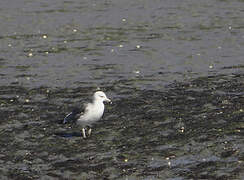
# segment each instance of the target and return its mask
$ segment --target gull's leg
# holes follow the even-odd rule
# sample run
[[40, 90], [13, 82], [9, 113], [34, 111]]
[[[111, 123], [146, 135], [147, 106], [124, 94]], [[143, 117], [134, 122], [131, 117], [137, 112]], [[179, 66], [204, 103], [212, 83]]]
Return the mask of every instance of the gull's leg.
[[82, 128], [82, 132], [83, 138], [86, 138], [85, 128]]
[[88, 138], [91, 134], [92, 130], [89, 126], [88, 134]]

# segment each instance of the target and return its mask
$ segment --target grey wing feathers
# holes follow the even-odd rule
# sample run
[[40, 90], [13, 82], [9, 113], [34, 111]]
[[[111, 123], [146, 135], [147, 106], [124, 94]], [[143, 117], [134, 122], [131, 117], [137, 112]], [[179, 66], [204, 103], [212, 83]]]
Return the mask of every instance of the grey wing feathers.
[[76, 122], [76, 121], [80, 116], [82, 113], [80, 109], [76, 108], [74, 108], [73, 111], [66, 116], [63, 121], [63, 124], [68, 123], [72, 123]]
[[81, 108], [73, 108], [72, 112], [67, 115], [66, 116], [63, 121], [63, 124], [68, 123], [74, 123], [78, 120], [80, 116], [84, 114], [87, 110], [87, 107], [89, 103], [84, 103], [86, 104], [83, 104]]

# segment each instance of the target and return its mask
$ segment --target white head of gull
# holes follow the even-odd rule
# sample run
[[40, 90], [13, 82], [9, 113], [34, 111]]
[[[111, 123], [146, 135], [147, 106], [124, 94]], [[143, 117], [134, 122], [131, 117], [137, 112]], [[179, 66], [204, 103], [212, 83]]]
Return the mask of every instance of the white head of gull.
[[[76, 108], [70, 113], [65, 117], [63, 123], [74, 122], [79, 125], [82, 126], [82, 134], [84, 138], [86, 138], [86, 134], [85, 127], [88, 126], [90, 127], [92, 123], [96, 122], [96, 121], [100, 120], [103, 115], [104, 111], [104, 102], [110, 102], [111, 104], [111, 100], [107, 98], [106, 94], [105, 93], [101, 91], [98, 91], [94, 93], [92, 103], [90, 103], [84, 104], [84, 106], [82, 110]], [[91, 134], [91, 128], [89, 128], [87, 135], [90, 136]]]

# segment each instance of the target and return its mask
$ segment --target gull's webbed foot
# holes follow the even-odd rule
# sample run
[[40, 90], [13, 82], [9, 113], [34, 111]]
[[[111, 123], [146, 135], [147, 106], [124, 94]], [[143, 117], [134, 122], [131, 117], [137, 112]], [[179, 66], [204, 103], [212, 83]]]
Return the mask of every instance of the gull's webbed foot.
[[90, 136], [92, 131], [91, 127], [89, 126], [85, 127], [87, 128], [82, 128], [82, 134], [83, 138], [86, 138]]
[[88, 135], [88, 137], [91, 135], [92, 129], [89, 127], [87, 135]]
[[86, 138], [86, 135], [85, 128], [82, 128], [82, 134], [83, 138]]

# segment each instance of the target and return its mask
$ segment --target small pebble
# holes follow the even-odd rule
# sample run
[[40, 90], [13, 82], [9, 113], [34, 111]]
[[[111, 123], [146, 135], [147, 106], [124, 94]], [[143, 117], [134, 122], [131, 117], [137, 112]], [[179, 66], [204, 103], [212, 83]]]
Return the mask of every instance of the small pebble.
[[183, 134], [184, 131], [184, 127], [181, 127], [180, 129], [180, 133], [181, 131]]
[[140, 74], [140, 71], [139, 70], [135, 70], [134, 72], [133, 70], [133, 73], [138, 74]]

